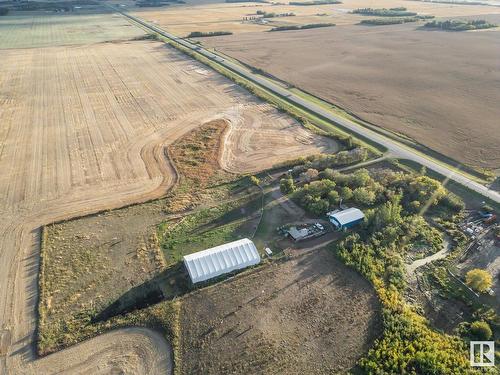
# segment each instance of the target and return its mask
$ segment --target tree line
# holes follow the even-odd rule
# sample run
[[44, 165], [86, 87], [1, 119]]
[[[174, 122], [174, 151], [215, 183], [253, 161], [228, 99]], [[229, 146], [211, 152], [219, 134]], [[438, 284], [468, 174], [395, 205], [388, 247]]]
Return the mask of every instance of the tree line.
[[476, 30], [481, 29], [485, 29], [497, 27], [497, 25], [488, 22], [484, 20], [474, 20], [470, 21], [458, 20], [454, 20], [438, 21], [434, 20], [425, 24], [425, 27], [430, 28], [435, 28], [443, 30], [458, 31]]
[[234, 33], [227, 31], [216, 31], [208, 32], [194, 31], [187, 35], [188, 38], [203, 37], [221, 36], [224, 35], [231, 35]]
[[297, 30], [309, 29], [327, 27], [331, 27], [336, 25], [333, 23], [317, 23], [315, 24], [296, 25], [292, 25], [275, 27], [269, 30], [269, 31], [274, 32], [278, 31]]
[[407, 9], [403, 7], [398, 7], [396, 8], [392, 8], [388, 9], [384, 8], [359, 8], [352, 11], [353, 14], [357, 14], [374, 16], [387, 17], [399, 17], [416, 16], [418, 13], [407, 11]]

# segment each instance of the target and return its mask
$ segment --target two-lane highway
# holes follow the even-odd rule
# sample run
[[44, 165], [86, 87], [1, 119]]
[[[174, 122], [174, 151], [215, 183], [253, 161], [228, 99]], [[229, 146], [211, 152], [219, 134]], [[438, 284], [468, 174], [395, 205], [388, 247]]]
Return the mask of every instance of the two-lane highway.
[[113, 9], [124, 16], [140, 24], [146, 28], [161, 35], [166, 38], [171, 40], [218, 63], [218, 64], [263, 87], [271, 92], [284, 98], [291, 103], [306, 109], [310, 112], [328, 120], [345, 128], [352, 132], [367, 138], [385, 147], [391, 155], [397, 158], [411, 160], [452, 180], [500, 204], [500, 194], [458, 172], [458, 169], [439, 162], [407, 146], [343, 117], [337, 115], [328, 111], [316, 104], [308, 101], [280, 86], [258, 75], [199, 46], [176, 36], [146, 22], [141, 19], [123, 12], [115, 8]]

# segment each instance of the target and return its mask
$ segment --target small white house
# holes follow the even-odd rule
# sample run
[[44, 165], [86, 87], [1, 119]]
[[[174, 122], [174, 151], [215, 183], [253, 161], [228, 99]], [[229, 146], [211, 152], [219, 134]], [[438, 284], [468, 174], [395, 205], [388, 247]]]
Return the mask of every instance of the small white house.
[[251, 240], [246, 238], [184, 256], [183, 261], [186, 268], [193, 283], [197, 283], [211, 279], [226, 273], [245, 268], [260, 263], [260, 256], [254, 244]]
[[328, 216], [331, 223], [339, 230], [350, 228], [358, 224], [363, 221], [365, 216], [362, 211], [356, 208], [349, 208], [344, 210], [339, 211], [335, 211], [327, 213], [327, 217]]

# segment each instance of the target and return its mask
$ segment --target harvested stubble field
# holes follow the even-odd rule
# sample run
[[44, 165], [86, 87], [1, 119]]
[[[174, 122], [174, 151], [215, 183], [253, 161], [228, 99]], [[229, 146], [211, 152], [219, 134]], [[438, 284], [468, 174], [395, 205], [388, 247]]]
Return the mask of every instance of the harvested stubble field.
[[[177, 175], [165, 156], [165, 146], [209, 120], [223, 117], [238, 107], [257, 113], [262, 110], [261, 103], [231, 82], [161, 43], [143, 41], [21, 49], [26, 41], [18, 40], [1, 50], [0, 81], [0, 198], [0, 258], [0, 285], [0, 372], [18, 373], [31, 366], [36, 354], [32, 351], [36, 322], [38, 254], [40, 241], [39, 226], [55, 221], [143, 201], [163, 196], [175, 181]], [[92, 345], [84, 345], [77, 362], [68, 364], [74, 373], [89, 371], [89, 362], [85, 362], [103, 347], [111, 347], [120, 340], [129, 345], [130, 353], [134, 352], [133, 343], [118, 331], [116, 335], [95, 338]], [[38, 373], [45, 373], [55, 363], [64, 363], [66, 357], [64, 351], [36, 363]], [[48, 44], [61, 44], [60, 30], [53, 34], [50, 27], [45, 36]], [[127, 356], [127, 348], [120, 353], [106, 352], [108, 370], [112, 368], [113, 358]], [[94, 34], [90, 40], [79, 30], [71, 44], [95, 42]], [[269, 147], [272, 156], [282, 144], [276, 137], [274, 141], [257, 147]], [[122, 32], [116, 30], [96, 40], [108, 39]], [[312, 145], [305, 152], [316, 153], [322, 148]], [[151, 355], [144, 360], [163, 361], [162, 357]], [[283, 115], [281, 120], [292, 125], [296, 122]], [[168, 344], [163, 342], [164, 350], [168, 352]], [[240, 155], [242, 161], [251, 155]], [[269, 113], [278, 113], [268, 106]]]
[[[368, 7], [379, 8], [407, 7], [410, 11], [438, 17], [459, 17], [484, 14], [500, 14], [500, 7], [466, 6], [420, 2], [411, 2], [404, 0], [347, 0], [340, 4], [300, 6], [286, 4], [242, 3], [208, 3], [196, 1], [180, 6], [153, 9], [134, 8], [132, 13], [136, 16], [155, 23], [171, 32], [180, 36], [185, 36], [194, 31], [208, 32], [221, 31], [227, 31], [237, 34], [252, 32], [265, 32], [276, 26], [301, 24], [322, 23], [334, 23], [338, 25], [351, 25], [356, 24], [367, 17], [349, 12], [355, 9]], [[266, 18], [267, 24], [243, 21], [244, 17], [256, 16], [256, 11], [262, 11], [268, 13], [294, 13], [296, 16]]]
[[327, 374], [345, 372], [366, 352], [376, 337], [381, 333], [380, 308], [378, 300], [371, 286], [358, 274], [341, 263], [326, 249], [288, 260], [268, 265], [254, 271], [250, 271], [220, 284], [197, 291], [182, 300], [180, 313], [181, 333], [180, 338], [181, 374], [201, 373], [206, 374]]
[[413, 24], [375, 27], [341, 26], [330, 30], [322, 29], [276, 33], [249, 33], [233, 36], [203, 38], [202, 42], [244, 62], [261, 69], [300, 88], [338, 105], [374, 124], [404, 134], [441, 153], [471, 166], [493, 168], [500, 168], [500, 136], [498, 120], [500, 116], [499, 100], [500, 72], [498, 68], [500, 41], [498, 31], [491, 31], [456, 33], [418, 30]]
[[142, 30], [132, 25], [119, 15], [106, 14], [86, 15], [41, 15], [0, 17], [0, 49], [15, 48], [29, 48], [68, 45], [85, 44], [116, 40], [125, 40], [139, 37], [145, 34]]

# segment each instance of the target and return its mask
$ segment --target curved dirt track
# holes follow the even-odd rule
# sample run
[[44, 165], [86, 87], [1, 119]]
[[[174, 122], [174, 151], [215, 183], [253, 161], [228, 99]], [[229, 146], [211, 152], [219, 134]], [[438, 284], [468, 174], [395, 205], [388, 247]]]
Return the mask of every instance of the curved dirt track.
[[[166, 158], [165, 147], [191, 130], [214, 118], [224, 118], [236, 110], [249, 113], [252, 123], [258, 123], [261, 115], [272, 125], [283, 123], [276, 111], [265, 107], [233, 84], [160, 43], [150, 42], [132, 42], [83, 46], [1, 51], [5, 62], [0, 67], [0, 168], [0, 300], [0, 374], [103, 373], [165, 373], [171, 366], [169, 344], [155, 332], [140, 328], [121, 329], [89, 340], [79, 345], [37, 360], [35, 347], [37, 318], [40, 227], [46, 224], [161, 197], [176, 181], [175, 170]], [[275, 142], [254, 146], [258, 138], [246, 140], [241, 160], [239, 152], [229, 166], [237, 170], [250, 169], [262, 161], [273, 162], [283, 156], [290, 157], [289, 149], [280, 150], [281, 141], [275, 136]], [[295, 140], [298, 152], [304, 143], [292, 136], [285, 144], [290, 146], [290, 140]], [[279, 131], [286, 133], [286, 128], [278, 126]], [[267, 147], [267, 158], [261, 155]], [[229, 141], [227, 151], [233, 147]]]
[[224, 113], [221, 117], [227, 120], [228, 126], [223, 138], [220, 160], [221, 167], [230, 172], [237, 173], [250, 173], [270, 168], [278, 163], [304, 156], [320, 153], [331, 153], [339, 150], [339, 144], [332, 139], [314, 134], [303, 127], [296, 121], [291, 118], [280, 115], [278, 111], [268, 104], [263, 103], [258, 106], [247, 106], [243, 105], [237, 106]]
[[[87, 374], [172, 374], [172, 354], [171, 347], [159, 333], [143, 328], [125, 328], [107, 333], [36, 361], [30, 366], [30, 370], [35, 373], [50, 373]], [[96, 347], [100, 349], [96, 354]]]

